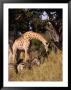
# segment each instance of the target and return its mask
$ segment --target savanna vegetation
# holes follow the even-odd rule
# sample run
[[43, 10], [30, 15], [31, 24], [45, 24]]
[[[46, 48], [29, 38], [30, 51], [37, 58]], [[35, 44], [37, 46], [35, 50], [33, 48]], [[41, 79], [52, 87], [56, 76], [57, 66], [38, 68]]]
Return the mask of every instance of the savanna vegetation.
[[[12, 81], [61, 81], [62, 79], [62, 73], [63, 75], [62, 70], [62, 10], [60, 9], [9, 9], [9, 58], [8, 62], [9, 60], [9, 64], [8, 71], [9, 69], [8, 75], [9, 73], [9, 80]], [[36, 58], [40, 63], [40, 65], [31, 65], [31, 67], [29, 70], [28, 66], [24, 68], [23, 68], [22, 72], [18, 73], [16, 73], [16, 71], [14, 67], [10, 66], [12, 62], [12, 57], [11, 48], [15, 40], [21, 36], [22, 34], [26, 32], [27, 31], [33, 31], [39, 33], [47, 40], [48, 40], [49, 44], [49, 50], [47, 54], [42, 43], [38, 41], [33, 39], [31, 42], [31, 45], [29, 47], [29, 52], [31, 53], [29, 53], [32, 59]], [[20, 60], [24, 59], [24, 52], [21, 52], [19, 58]], [[47, 15], [46, 18], [44, 17], [45, 15], [46, 14]], [[60, 37], [59, 38], [59, 39], [56, 38]], [[45, 14], [43, 13], [45, 12]]]

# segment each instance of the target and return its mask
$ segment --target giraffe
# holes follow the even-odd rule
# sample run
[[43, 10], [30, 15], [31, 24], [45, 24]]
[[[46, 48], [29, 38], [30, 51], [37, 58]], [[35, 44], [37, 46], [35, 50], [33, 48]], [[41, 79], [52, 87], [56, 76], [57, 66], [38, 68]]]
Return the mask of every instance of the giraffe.
[[59, 42], [60, 44], [60, 37], [57, 31], [51, 22], [48, 22], [45, 27], [47, 36], [49, 37], [49, 43], [50, 43], [49, 47], [53, 49], [56, 54], [58, 48], [60, 47]]
[[52, 23], [48, 22], [45, 27], [49, 34], [50, 39], [54, 41], [55, 42], [59, 42], [59, 37], [58, 33], [57, 33], [55, 28], [53, 27]]
[[46, 52], [48, 51], [48, 45], [47, 41], [43, 36], [38, 33], [31, 31], [27, 31], [29, 32], [24, 32], [26, 33], [22, 34], [22, 36], [15, 40], [15, 41], [12, 47], [13, 61], [13, 63], [17, 64], [15, 63], [17, 63], [16, 58], [16, 56], [17, 52], [16, 54], [17, 50], [24, 50], [25, 52], [25, 59], [23, 59], [23, 62], [25, 62], [30, 59], [29, 58], [28, 50], [30, 47], [29, 48], [30, 42], [32, 39], [40, 40], [38, 41], [42, 42], [43, 46], [44, 45]]

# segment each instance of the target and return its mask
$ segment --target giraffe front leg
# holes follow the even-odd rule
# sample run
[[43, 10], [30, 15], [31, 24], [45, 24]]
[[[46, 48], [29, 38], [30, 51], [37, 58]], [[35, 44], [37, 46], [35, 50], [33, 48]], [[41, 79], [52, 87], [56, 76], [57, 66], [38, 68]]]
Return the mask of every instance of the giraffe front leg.
[[25, 62], [23, 61], [27, 62], [25, 61], [29, 60], [29, 55], [26, 49], [25, 52], [25, 59], [22, 61]]
[[27, 66], [28, 64], [27, 60], [29, 60], [29, 56], [27, 52], [27, 50], [25, 50], [25, 59], [23, 59], [23, 62], [19, 64], [18, 63], [17, 70], [19, 72], [20, 72], [24, 69], [23, 68]]

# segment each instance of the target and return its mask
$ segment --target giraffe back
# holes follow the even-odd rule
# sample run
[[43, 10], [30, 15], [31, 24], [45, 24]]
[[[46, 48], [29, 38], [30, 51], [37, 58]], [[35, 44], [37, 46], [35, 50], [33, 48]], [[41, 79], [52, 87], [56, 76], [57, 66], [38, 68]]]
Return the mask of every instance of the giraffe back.
[[42, 41], [42, 45], [43, 43], [46, 51], [47, 53], [48, 49], [48, 44], [46, 39], [40, 34], [35, 32], [29, 31], [25, 33], [24, 32], [23, 36], [25, 40], [28, 39], [29, 41], [33, 39], [36, 39], [40, 41], [41, 43]]
[[35, 32], [29, 31], [23, 34], [24, 38], [31, 40], [32, 39], [36, 39], [40, 41], [47, 42], [47, 40], [40, 34]]

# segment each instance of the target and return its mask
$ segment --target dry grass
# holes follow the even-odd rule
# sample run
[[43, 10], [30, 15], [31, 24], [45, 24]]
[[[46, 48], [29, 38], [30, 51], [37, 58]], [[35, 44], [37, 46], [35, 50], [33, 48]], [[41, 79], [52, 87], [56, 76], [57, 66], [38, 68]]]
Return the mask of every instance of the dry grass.
[[17, 74], [16, 73], [13, 67], [11, 70], [9, 67], [9, 80], [12, 81], [62, 81], [62, 51], [58, 50], [57, 49], [57, 53], [55, 53], [52, 51], [49, 53], [48, 58], [45, 58], [44, 63], [43, 63], [38, 66], [36, 66], [34, 65], [30, 71], [28, 68], [24, 68], [22, 72]]

